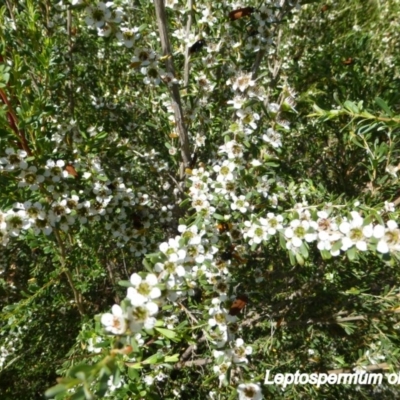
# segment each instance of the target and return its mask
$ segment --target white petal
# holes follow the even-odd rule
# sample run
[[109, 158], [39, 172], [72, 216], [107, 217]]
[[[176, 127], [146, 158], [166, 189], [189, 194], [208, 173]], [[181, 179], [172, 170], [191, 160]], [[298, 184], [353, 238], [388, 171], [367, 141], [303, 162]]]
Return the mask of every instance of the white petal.
[[158, 279], [157, 279], [156, 275], [152, 274], [150, 274], [146, 276], [146, 281], [149, 285], [154, 286], [158, 283]]
[[112, 314], [117, 317], [121, 317], [123, 314], [122, 308], [118, 305], [116, 304], [112, 306]]
[[130, 280], [131, 284], [135, 286], [139, 286], [142, 281], [142, 278], [136, 273], [135, 273], [131, 275]]
[[385, 227], [381, 225], [376, 225], [373, 230], [373, 237], [377, 238], [378, 239], [383, 237], [385, 232]]

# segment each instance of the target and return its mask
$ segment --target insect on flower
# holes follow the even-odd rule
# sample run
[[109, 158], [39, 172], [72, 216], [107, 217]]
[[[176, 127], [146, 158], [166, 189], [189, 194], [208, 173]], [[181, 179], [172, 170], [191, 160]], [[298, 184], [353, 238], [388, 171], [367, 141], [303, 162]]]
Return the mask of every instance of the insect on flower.
[[65, 169], [68, 173], [70, 175], [74, 177], [74, 178], [78, 178], [79, 176], [76, 170], [73, 165], [69, 164], [67, 165], [66, 165]]
[[229, 18], [233, 21], [241, 18], [247, 16], [251, 15], [255, 10], [255, 8], [253, 7], [243, 7], [245, 8], [241, 8], [231, 11], [229, 14]]
[[189, 48], [189, 54], [192, 54], [201, 50], [206, 44], [205, 40], [201, 39], [197, 41]]
[[217, 228], [220, 234], [224, 233], [231, 230], [232, 228], [232, 223], [224, 222], [219, 222], [217, 226]]
[[249, 299], [248, 300], [248, 296], [245, 294], [240, 294], [242, 295], [238, 295], [232, 304], [229, 310], [229, 315], [235, 316], [238, 315], [247, 304]]
[[342, 62], [344, 65], [350, 65], [354, 63], [354, 59], [350, 57], [348, 58]]

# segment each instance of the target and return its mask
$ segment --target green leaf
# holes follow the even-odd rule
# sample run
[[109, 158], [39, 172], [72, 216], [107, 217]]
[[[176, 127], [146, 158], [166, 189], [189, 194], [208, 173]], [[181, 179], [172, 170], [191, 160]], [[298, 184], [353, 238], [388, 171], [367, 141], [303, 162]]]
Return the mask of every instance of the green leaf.
[[299, 253], [295, 253], [296, 260], [298, 264], [302, 266], [304, 265], [305, 261], [301, 254]]
[[75, 377], [81, 380], [85, 380], [88, 376], [90, 376], [94, 368], [95, 367], [85, 364], [80, 364], [73, 367], [69, 370], [68, 375], [71, 377]]
[[295, 266], [296, 264], [296, 260], [293, 252], [291, 251], [289, 251], [289, 257], [291, 265]]
[[124, 287], [130, 287], [133, 285], [129, 282], [131, 281], [122, 280], [118, 282], [118, 285]]
[[73, 400], [92, 400], [93, 398], [93, 397], [90, 392], [86, 392], [85, 394], [85, 390], [81, 387], [79, 388], [78, 388], [76, 392], [72, 395], [70, 399]]
[[378, 127], [379, 127], [380, 123], [376, 122], [372, 123], [372, 121], [370, 121], [370, 123], [366, 125], [359, 128], [357, 132], [360, 135], [364, 135], [374, 129]]
[[156, 327], [155, 330], [162, 334], [165, 337], [172, 340], [176, 338], [177, 336], [176, 332], [168, 329], [160, 328]]
[[335, 252], [341, 249], [342, 245], [342, 241], [340, 240], [336, 241], [332, 246], [332, 251]]
[[280, 231], [279, 236], [279, 242], [282, 249], [285, 250], [287, 249], [286, 244], [286, 240], [283, 234]]
[[179, 361], [179, 354], [175, 354], [171, 356], [166, 356], [164, 362], [171, 363], [175, 363]]
[[139, 377], [139, 372], [137, 370], [141, 368], [135, 368], [129, 367], [128, 370], [128, 376], [132, 381], [136, 381]]
[[353, 324], [348, 323], [342, 324], [339, 323], [339, 324], [345, 331], [347, 335], [350, 335], [354, 333], [355, 331], [356, 326]]
[[344, 106], [345, 108], [355, 114], [358, 114], [360, 111], [355, 103], [348, 100], [346, 102], [345, 100]]
[[391, 117], [393, 116], [393, 113], [390, 108], [387, 104], [382, 98], [378, 97], [375, 98], [375, 103], [384, 111], [385, 111], [386, 114]]
[[155, 364], [161, 360], [162, 358], [163, 357], [159, 354], [157, 353], [155, 354], [154, 354], [142, 362], [142, 364], [151, 364], [149, 365]]
[[299, 249], [300, 251], [300, 253], [304, 259], [307, 259], [309, 255], [308, 248], [307, 249], [307, 244], [303, 242]]
[[62, 384], [58, 384], [46, 390], [45, 395], [47, 397], [53, 397], [57, 395], [58, 394], [65, 392], [68, 388], [66, 385]]
[[355, 246], [354, 246], [349, 249], [348, 249], [346, 253], [350, 261], [354, 261], [358, 259], [358, 257], [357, 250]]
[[125, 363], [125, 364], [128, 368], [137, 369], [142, 369], [142, 366], [140, 362], [134, 363], [127, 363], [129, 362]]
[[320, 252], [322, 257], [324, 260], [328, 260], [332, 258], [332, 257], [331, 253], [327, 250], [321, 250]]

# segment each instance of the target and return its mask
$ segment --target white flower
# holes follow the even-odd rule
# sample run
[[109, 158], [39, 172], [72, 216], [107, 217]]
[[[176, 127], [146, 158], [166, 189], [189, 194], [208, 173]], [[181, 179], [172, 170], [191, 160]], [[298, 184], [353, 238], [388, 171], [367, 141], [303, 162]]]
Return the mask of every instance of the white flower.
[[283, 228], [282, 223], [283, 219], [282, 215], [276, 215], [272, 213], [267, 213], [267, 217], [266, 219], [261, 217], [260, 218], [259, 220], [261, 224], [267, 231], [268, 235], [272, 235], [276, 234], [277, 231]]
[[231, 100], [227, 101], [227, 104], [232, 104], [235, 109], [241, 109], [246, 101], [246, 98], [241, 96], [242, 95], [235, 95], [233, 99], [234, 100]]
[[259, 114], [255, 113], [254, 112], [250, 107], [246, 107], [245, 109], [240, 109], [236, 111], [236, 114], [240, 119], [243, 124], [249, 125], [252, 129], [256, 129], [257, 125], [256, 120], [257, 122], [260, 118]]
[[161, 80], [165, 83], [170, 87], [172, 87], [174, 83], [175, 84], [178, 84], [179, 82], [171, 72], [165, 72], [160, 74], [161, 78]]
[[232, 320], [232, 321], [236, 319], [236, 317], [231, 317], [221, 310], [219, 306], [215, 306], [217, 307], [212, 307], [209, 309], [209, 313], [211, 317], [208, 321], [209, 326], [211, 327], [218, 326], [221, 331], [225, 331], [227, 330], [227, 326], [228, 320]]
[[246, 356], [251, 354], [253, 349], [249, 346], [244, 346], [244, 342], [243, 339], [239, 338], [237, 339], [236, 339], [234, 348], [232, 354], [234, 364], [235, 363], [247, 363], [248, 361], [247, 357]]
[[148, 274], [144, 281], [136, 272], [130, 277], [130, 281], [133, 287], [129, 287], [127, 293], [127, 297], [131, 302], [133, 306], [140, 306], [149, 301], [160, 297], [161, 293], [160, 289], [155, 286], [159, 283], [157, 277], [153, 274]]
[[36, 220], [34, 222], [34, 226], [33, 224], [32, 228], [37, 236], [40, 232], [42, 232], [46, 235], [50, 235], [53, 229], [51, 225], [51, 221], [47, 218], [46, 218], [44, 214], [40, 214]]
[[234, 195], [232, 195], [233, 204], [232, 202], [231, 205], [231, 209], [240, 211], [242, 213], [246, 213], [248, 210], [250, 206], [249, 202], [246, 199], [244, 195], [241, 195], [238, 197]]
[[193, 197], [192, 205], [198, 213], [199, 212], [204, 210], [208, 210], [210, 208], [210, 204], [205, 194], [200, 193], [195, 197]]
[[261, 243], [262, 241], [267, 240], [268, 236], [266, 229], [264, 227], [257, 224], [249, 221], [245, 221], [245, 225], [247, 229], [242, 237], [246, 238], [250, 238], [249, 243], [250, 245], [257, 244]]
[[[124, 17], [123, 10], [120, 8], [116, 8], [116, 9], [111, 11], [111, 14], [109, 18], [107, 18], [107, 22], [118, 23], [119, 23], [122, 21], [123, 15]], [[107, 2], [106, 5], [112, 5], [112, 2]]]
[[305, 220], [297, 220], [290, 221], [290, 225], [284, 232], [285, 236], [288, 241], [287, 245], [296, 247], [300, 247], [302, 245], [302, 241], [305, 240], [308, 242], [315, 240], [316, 236], [311, 227], [309, 221]]
[[146, 375], [144, 378], [144, 381], [147, 386], [151, 386], [152, 385], [154, 381], [154, 377], [150, 375]]
[[188, 244], [191, 245], [197, 245], [201, 243], [201, 239], [203, 235], [204, 236], [206, 232], [204, 230], [198, 231], [198, 227], [195, 225], [190, 226], [192, 227], [188, 227], [185, 225], [179, 225], [177, 230], [181, 233], [183, 238], [188, 239]]
[[146, 76], [145, 77], [143, 81], [146, 84], [159, 85], [161, 81], [161, 77], [164, 73], [164, 71], [160, 70], [159, 69], [157, 64], [153, 62], [145, 66], [140, 69], [141, 73]]
[[218, 374], [218, 376], [220, 383], [226, 379], [226, 375], [232, 363], [229, 361], [225, 361], [220, 364], [213, 367], [213, 370], [215, 374]]
[[387, 212], [394, 212], [395, 210], [394, 203], [385, 201], [384, 206], [384, 211]]
[[39, 186], [38, 184], [43, 182], [44, 181], [44, 177], [45, 176], [36, 174], [37, 170], [38, 169], [34, 166], [30, 166], [25, 170], [21, 171], [21, 173], [19, 177], [21, 180], [18, 184], [19, 187], [29, 187], [31, 191], [32, 190], [37, 190]]
[[225, 160], [222, 165], [222, 166], [217, 165], [213, 167], [214, 171], [218, 173], [217, 180], [219, 182], [231, 181], [235, 179], [235, 174], [234, 176], [233, 172], [237, 166], [232, 161], [226, 160]]
[[268, 128], [267, 130], [262, 137], [262, 139], [266, 142], [270, 144], [275, 148], [278, 148], [282, 146], [281, 136], [278, 132], [271, 128]]
[[105, 23], [105, 21], [109, 19], [111, 16], [111, 12], [107, 7], [105, 3], [101, 2], [100, 2], [95, 6], [90, 6], [86, 8], [86, 11], [87, 15], [85, 19], [86, 23], [90, 26], [94, 26], [98, 28], [102, 27]]
[[111, 35], [112, 31], [112, 27], [110, 24], [106, 24], [101, 27], [97, 27], [97, 32], [100, 37], [108, 37]]
[[372, 236], [373, 232], [373, 228], [372, 224], [367, 225], [363, 227], [363, 218], [354, 210], [351, 214], [353, 218], [351, 221], [344, 221], [340, 224], [339, 229], [344, 235], [342, 239], [342, 250], [345, 251], [355, 245], [358, 250], [363, 251], [367, 251], [367, 244], [366, 239]]
[[[254, 86], [255, 82], [251, 79], [251, 73], [247, 74], [241, 73], [243, 74], [238, 75], [234, 82], [232, 83], [232, 87], [235, 91], [239, 89], [242, 93], [243, 92], [250, 86]], [[228, 81], [227, 83], [228, 85], [232, 82]]]
[[204, 90], [205, 92], [209, 92], [213, 90], [215, 85], [213, 85], [203, 72], [195, 78], [197, 82], [197, 86], [200, 90]]
[[178, 151], [178, 149], [176, 147], [172, 146], [171, 146], [168, 151], [170, 155], [176, 155]]
[[8, 210], [6, 214], [4, 219], [8, 233], [11, 237], [15, 237], [19, 236], [21, 230], [24, 229], [24, 230], [29, 229], [31, 224], [30, 220], [27, 215], [25, 210], [19, 210], [15, 212], [12, 210]]
[[233, 140], [226, 143], [219, 148], [219, 154], [227, 153], [229, 159], [240, 158], [243, 156], [243, 148], [242, 144], [239, 143], [234, 140]]
[[166, 0], [165, 2], [165, 6], [169, 8], [176, 8], [177, 4], [178, 6], [179, 0]]
[[280, 108], [279, 104], [275, 103], [269, 103], [268, 106], [268, 111], [272, 114], [277, 114], [279, 112]]
[[150, 302], [138, 307], [133, 307], [128, 314], [129, 318], [129, 326], [132, 332], [140, 332], [141, 328], [147, 329], [151, 329], [155, 326], [156, 320], [153, 315], [157, 314], [158, 310], [158, 304], [151, 302]]
[[183, 261], [186, 256], [186, 250], [182, 248], [180, 248], [179, 241], [179, 237], [175, 238], [176, 239], [170, 238], [168, 242], [169, 243], [165, 242], [161, 243], [159, 247], [160, 251], [165, 254], [170, 262], [178, 262]]
[[221, 348], [225, 346], [228, 340], [228, 329], [216, 329], [209, 332], [209, 334], [211, 339], [211, 343], [213, 343], [217, 348]]
[[205, 145], [206, 137], [205, 135], [201, 135], [200, 133], [197, 133], [195, 139], [196, 143], [195, 143], [197, 147], [203, 147]]
[[145, 67], [149, 65], [153, 62], [157, 60], [157, 56], [155, 52], [153, 50], [145, 48], [136, 48], [134, 52], [134, 57], [131, 59], [132, 67]]
[[377, 245], [377, 250], [381, 253], [387, 253], [390, 251], [400, 251], [400, 231], [398, 228], [398, 224], [394, 220], [390, 220], [386, 222], [387, 228], [386, 230], [383, 225], [379, 225], [375, 226], [373, 232], [373, 236], [378, 239], [380, 239]]
[[7, 148], [5, 151], [7, 157], [4, 157], [0, 158], [0, 164], [4, 164], [5, 166], [5, 170], [25, 169], [28, 167], [28, 163], [23, 159], [27, 157], [27, 152], [23, 150], [17, 150], [17, 152], [12, 148]]
[[58, 182], [63, 178], [67, 178], [68, 176], [68, 172], [64, 169], [65, 163], [63, 160], [58, 160], [55, 162], [52, 160], [47, 160], [45, 168], [44, 176], [48, 177], [52, 177], [51, 178], [53, 182]]
[[87, 350], [90, 352], [97, 353], [99, 353], [103, 350], [99, 347], [95, 347], [96, 344], [102, 342], [102, 338], [97, 336], [94, 338], [89, 338], [88, 342], [88, 346]]
[[217, 18], [215, 17], [211, 14], [211, 10], [209, 8], [205, 8], [202, 12], [203, 16], [199, 21], [199, 23], [209, 24], [207, 25], [212, 26], [217, 22]]
[[173, 262], [167, 261], [163, 263], [156, 263], [153, 269], [157, 272], [161, 272], [165, 271], [171, 276], [175, 275], [178, 277], [183, 277], [186, 273], [186, 272], [185, 268], [181, 265]]
[[250, 383], [248, 384], [240, 384], [238, 387], [239, 400], [260, 400], [262, 399], [262, 395], [260, 386], [256, 384]]
[[101, 320], [102, 324], [105, 325], [105, 329], [113, 334], [119, 335], [124, 334], [127, 328], [126, 318], [124, 317], [122, 308], [118, 305], [113, 305], [112, 309], [112, 313], [107, 313], [102, 315]]

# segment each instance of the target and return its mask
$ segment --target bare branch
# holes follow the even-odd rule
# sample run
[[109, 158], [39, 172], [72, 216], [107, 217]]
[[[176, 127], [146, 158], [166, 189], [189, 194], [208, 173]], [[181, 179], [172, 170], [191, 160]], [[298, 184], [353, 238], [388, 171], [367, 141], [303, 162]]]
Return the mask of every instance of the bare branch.
[[[190, 156], [189, 140], [187, 130], [184, 123], [182, 106], [179, 89], [179, 84], [173, 81], [171, 91], [172, 103], [171, 105], [175, 114], [175, 121], [178, 128], [181, 148], [181, 153], [183, 164], [180, 169], [180, 178], [183, 179], [185, 172], [184, 170], [189, 166], [191, 157]], [[175, 73], [172, 55], [167, 28], [167, 21], [164, 2], [163, 0], [154, 0], [155, 8], [163, 54], [165, 57], [166, 70], [175, 77]]]
[[[386, 363], [382, 363], [380, 364], [375, 364], [363, 367], [363, 371], [364, 369], [367, 373], [369, 371], [380, 370], [389, 370], [389, 365]], [[326, 372], [329, 374], [333, 374], [350, 373], [354, 372], [353, 370], [349, 369], [337, 369], [335, 370], [330, 370]]]
[[[187, 87], [189, 82], [190, 59], [189, 54], [189, 44], [187, 41], [185, 48], [185, 53], [184, 74], [184, 87]], [[188, 0], [187, 9], [188, 7], [188, 17], [186, 29], [186, 39], [188, 40], [190, 33], [192, 23], [193, 19], [193, 0]]]
[[[286, 15], [290, 13], [290, 12], [293, 7], [289, 5], [288, 9], [281, 11], [281, 12], [277, 19], [276, 24], [274, 28], [271, 33], [271, 36], [274, 37], [278, 30], [278, 39], [276, 44], [277, 52], [278, 52], [282, 31], [280, 28], [280, 24]], [[252, 78], [254, 81], [257, 77], [259, 69], [261, 62], [265, 55], [267, 51], [265, 50], [260, 50], [257, 54], [252, 70]], [[278, 59], [277, 54], [276, 55], [275, 64], [273, 74], [275, 79], [280, 69], [281, 63]]]
[[73, 80], [74, 66], [73, 53], [72, 30], [72, 13], [71, 9], [67, 9], [67, 24], [68, 44], [68, 48], [69, 58], [68, 62], [69, 72], [69, 105], [72, 118], [74, 118], [75, 101], [74, 96], [74, 85]]
[[191, 361], [187, 361], [182, 364], [181, 368], [185, 367], [200, 366], [206, 365], [211, 363], [212, 361], [211, 357], [206, 359], [200, 359]]

